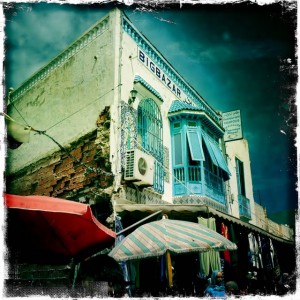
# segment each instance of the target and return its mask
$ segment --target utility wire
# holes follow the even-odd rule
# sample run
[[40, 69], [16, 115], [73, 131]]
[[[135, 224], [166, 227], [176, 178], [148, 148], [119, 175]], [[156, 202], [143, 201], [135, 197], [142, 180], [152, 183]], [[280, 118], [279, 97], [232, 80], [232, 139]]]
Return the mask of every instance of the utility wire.
[[7, 119], [19, 125], [24, 127], [24, 129], [30, 130], [32, 127], [28, 125], [28, 124], [19, 112], [20, 115], [27, 125], [25, 125], [15, 120], [4, 112], [0, 112], [0, 115], [4, 116]]
[[25, 119], [17, 108], [13, 102], [12, 104], [20, 116], [27, 125], [28, 127], [29, 125]]
[[110, 172], [108, 172], [98, 168], [96, 169], [93, 168], [80, 161], [80, 160], [70, 153], [70, 151], [65, 148], [58, 142], [52, 137], [45, 132], [47, 131], [40, 131], [32, 129], [33, 131], [37, 132], [37, 133], [45, 136], [52, 140], [55, 144], [59, 146], [60, 149], [64, 152], [70, 157], [78, 163], [83, 166], [88, 170], [92, 172], [98, 173], [100, 170], [100, 173], [105, 175], [108, 176], [114, 175]]
[[[30, 126], [17, 108], [12, 102], [12, 104], [20, 116], [24, 121], [26, 125], [16, 121], [4, 112], [1, 112], [1, 115], [3, 115], [8, 119], [12, 121], [21, 126], [24, 126], [24, 129], [29, 129], [37, 133], [38, 134], [43, 135], [47, 137], [53, 141], [54, 143], [58, 145], [60, 149], [64, 152], [70, 157], [81, 165], [82, 165], [88, 170], [92, 172], [98, 173], [99, 169], [95, 170], [96, 169], [92, 168], [81, 162], [59, 143], [51, 136], [46, 133], [49, 130], [78, 113], [95, 102], [99, 100], [123, 84], [118, 84], [117, 86], [106, 92], [100, 96], [88, 103], [83, 107], [69, 115], [65, 118], [59, 121], [51, 126], [45, 130], [41, 131], [42, 130], [37, 130]], [[107, 172], [101, 169], [101, 173], [107, 176], [109, 176], [113, 175], [111, 172]]]
[[[72, 155], [70, 151], [65, 148], [56, 140], [51, 136], [44, 131], [38, 130], [28, 125], [20, 124], [22, 123], [17, 122], [12, 118], [5, 113], [1, 111], [1, 115], [5, 116], [7, 118], [11, 121], [16, 123], [19, 125], [24, 126], [24, 128], [26, 128], [38, 134], [43, 135], [47, 137], [53, 141], [61, 150], [78, 163], [83, 166], [88, 170], [92, 172], [97, 173], [99, 172], [99, 168], [95, 169], [89, 166], [82, 162], [77, 158], [73, 155]], [[107, 176], [109, 176], [114, 175], [110, 172], [108, 172], [101, 169], [101, 173]]]
[[48, 131], [50, 129], [51, 129], [57, 125], [68, 119], [74, 115], [80, 112], [95, 102], [99, 100], [108, 94], [113, 91], [121, 85], [123, 84], [120, 84], [105, 93], [88, 103], [86, 105], [74, 112], [63, 119], [54, 124], [45, 130]]
[[[95, 102], [99, 100], [108, 94], [113, 91], [117, 88], [123, 84], [118, 84], [118, 85], [114, 87], [108, 91], [96, 98], [91, 101], [84, 106], [79, 109], [71, 114], [62, 119], [56, 123], [47, 128], [44, 132], [49, 131], [47, 130], [51, 129], [64, 121], [68, 119], [74, 115], [80, 112]], [[18, 122], [14, 120], [9, 116], [5, 113], [1, 113], [9, 119], [14, 121], [16, 123], [25, 127], [31, 127], [27, 121], [25, 119], [17, 108], [15, 104], [12, 101], [11, 105], [12, 104], [22, 119], [23, 119], [27, 126]]]

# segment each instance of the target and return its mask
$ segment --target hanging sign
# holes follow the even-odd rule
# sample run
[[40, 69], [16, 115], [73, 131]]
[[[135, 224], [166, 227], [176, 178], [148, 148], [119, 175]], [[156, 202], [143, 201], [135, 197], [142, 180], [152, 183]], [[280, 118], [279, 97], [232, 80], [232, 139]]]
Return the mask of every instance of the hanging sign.
[[222, 112], [223, 126], [224, 130], [225, 128], [224, 140], [225, 142], [240, 139], [244, 138], [243, 137], [242, 130], [241, 117], [240, 110], [234, 110], [236, 111], [231, 111], [223, 113]]

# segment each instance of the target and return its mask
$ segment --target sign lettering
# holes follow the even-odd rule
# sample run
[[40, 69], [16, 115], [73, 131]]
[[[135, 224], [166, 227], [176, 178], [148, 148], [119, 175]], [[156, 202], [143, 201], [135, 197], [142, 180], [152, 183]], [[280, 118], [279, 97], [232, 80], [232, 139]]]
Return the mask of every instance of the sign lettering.
[[141, 63], [146, 67], [154, 74], [155, 74], [158, 79], [174, 94], [175, 94], [178, 99], [186, 103], [191, 105], [195, 105], [189, 97], [171, 80], [154, 62], [140, 49], [138, 49], [138, 58]]
[[225, 130], [224, 139], [224, 141], [229, 141], [233, 140], [242, 139], [243, 138], [242, 131], [241, 119], [240, 110], [234, 110], [236, 111], [225, 112], [227, 113], [222, 113], [223, 119], [223, 126]]

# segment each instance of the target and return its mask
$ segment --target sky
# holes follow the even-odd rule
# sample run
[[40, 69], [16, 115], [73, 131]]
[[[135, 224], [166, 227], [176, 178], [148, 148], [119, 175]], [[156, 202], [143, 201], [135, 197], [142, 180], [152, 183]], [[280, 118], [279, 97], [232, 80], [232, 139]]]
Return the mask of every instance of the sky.
[[[298, 201], [296, 189], [297, 177], [297, 161], [295, 148], [296, 110], [293, 104], [296, 100], [296, 90], [297, 70], [295, 58], [296, 52], [296, 13], [291, 2], [285, 1], [279, 5], [274, 3], [262, 5], [246, 2], [235, 4], [217, 4], [205, 5], [200, 2], [193, 5], [169, 3], [168, 5], [153, 5], [149, 2], [140, 5], [120, 6], [140, 32], [142, 32], [173, 66], [198, 92], [214, 109], [224, 112], [239, 109], [241, 110], [243, 133], [249, 144], [253, 186], [255, 201], [267, 208], [268, 215], [277, 214], [276, 221], [291, 224], [287, 212], [296, 209]], [[35, 3], [8, 3], [5, 11], [5, 59], [4, 64], [5, 84], [7, 88], [12, 87], [17, 88], [24, 81], [58, 54], [109, 11], [112, 5], [104, 5], [90, 4], [74, 5], [61, 1], [66, 4]]]

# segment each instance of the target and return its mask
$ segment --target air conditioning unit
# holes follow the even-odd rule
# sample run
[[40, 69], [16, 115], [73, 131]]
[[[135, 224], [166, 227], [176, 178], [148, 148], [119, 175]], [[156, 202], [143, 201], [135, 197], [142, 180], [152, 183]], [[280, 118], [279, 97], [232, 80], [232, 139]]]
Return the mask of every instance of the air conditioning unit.
[[126, 152], [126, 163], [125, 174], [124, 179], [128, 181], [133, 181], [135, 185], [153, 185], [154, 169], [154, 158], [138, 149], [133, 149]]

